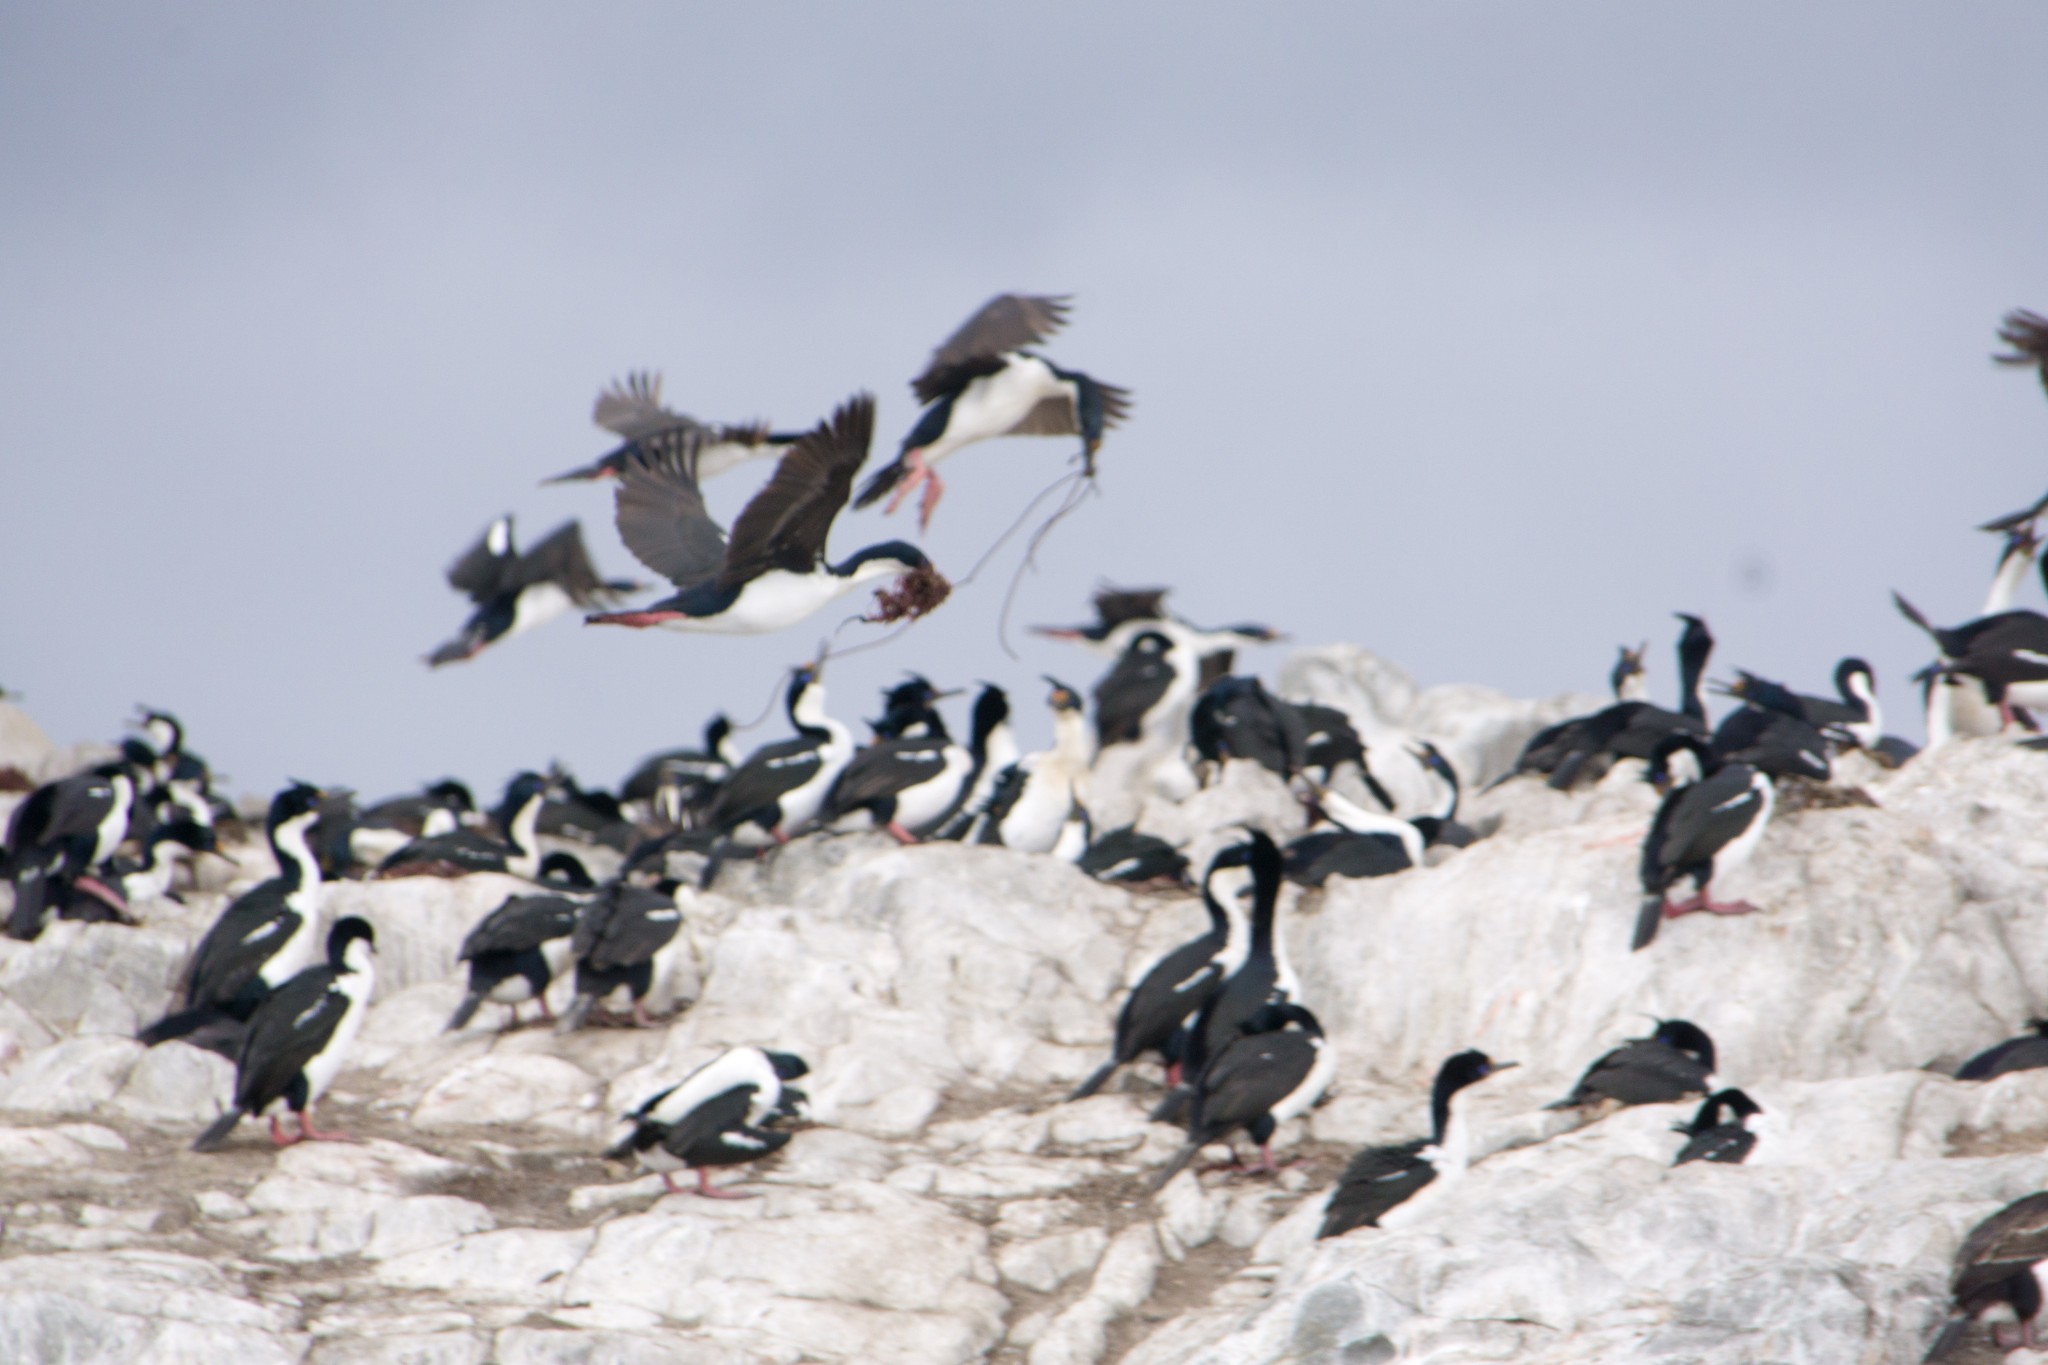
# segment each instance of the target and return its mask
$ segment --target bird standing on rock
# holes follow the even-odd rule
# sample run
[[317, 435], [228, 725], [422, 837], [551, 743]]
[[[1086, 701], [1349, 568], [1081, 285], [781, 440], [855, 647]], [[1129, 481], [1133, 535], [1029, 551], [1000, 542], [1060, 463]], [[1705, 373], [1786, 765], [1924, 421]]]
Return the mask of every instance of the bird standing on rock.
[[274, 1112], [270, 1117], [271, 1141], [279, 1147], [303, 1140], [347, 1140], [343, 1134], [317, 1130], [312, 1110], [338, 1074], [362, 1024], [375, 981], [375, 936], [368, 922], [351, 915], [336, 922], [328, 937], [328, 962], [296, 974], [256, 1009], [236, 1058], [237, 1078], [233, 1105], [192, 1144], [195, 1151], [213, 1151], [223, 1144], [242, 1117], [262, 1114], [280, 1102], [299, 1117], [297, 1136], [285, 1135]]
[[1317, 1239], [1338, 1236], [1362, 1226], [1387, 1227], [1415, 1222], [1421, 1209], [1414, 1197], [1430, 1186], [1439, 1194], [1465, 1173], [1470, 1163], [1470, 1133], [1462, 1108], [1453, 1103], [1470, 1085], [1518, 1065], [1514, 1062], [1496, 1062], [1478, 1050], [1464, 1051], [1444, 1061], [1431, 1088], [1431, 1137], [1398, 1144], [1365, 1148], [1353, 1158], [1333, 1191]]
[[1063, 326], [1070, 304], [1066, 297], [1003, 294], [990, 300], [935, 351], [925, 370], [911, 385], [925, 410], [902, 444], [898, 458], [869, 478], [853, 505], [864, 508], [893, 492], [885, 512], [891, 513], [922, 485], [920, 528], [926, 528], [944, 490], [935, 465], [968, 444], [1003, 435], [1080, 435], [1085, 475], [1094, 476], [1094, 457], [1106, 430], [1129, 414], [1130, 392], [1059, 367], [1025, 348], [1038, 344]]
[[1309, 1110], [1321, 1097], [1335, 1074], [1336, 1056], [1314, 1014], [1298, 1004], [1286, 1002], [1266, 1005], [1240, 1026], [1240, 1033], [1214, 1053], [1193, 1086], [1187, 1141], [1152, 1182], [1153, 1191], [1164, 1187], [1204, 1146], [1225, 1140], [1241, 1128], [1261, 1147], [1261, 1161], [1254, 1171], [1275, 1172], [1270, 1142], [1279, 1125]]
[[1591, 1107], [1610, 1100], [1624, 1106], [1674, 1102], [1692, 1095], [1706, 1095], [1716, 1064], [1715, 1047], [1707, 1032], [1687, 1020], [1660, 1020], [1650, 1036], [1632, 1040], [1604, 1054], [1591, 1065], [1568, 1096], [1546, 1107], [1552, 1110]]
[[1929, 1362], [1945, 1359], [1959, 1346], [1972, 1322], [1990, 1323], [1994, 1342], [2005, 1350], [2048, 1346], [2036, 1325], [2048, 1291], [2048, 1192], [2030, 1194], [1980, 1222], [1965, 1238], [1956, 1254], [1951, 1282], [1952, 1314], [1923, 1359]]
[[485, 1000], [506, 1005], [510, 1013], [510, 1027], [518, 1027], [518, 1004], [530, 999], [536, 1002], [541, 1020], [551, 1017], [545, 993], [563, 964], [548, 957], [550, 945], [558, 945], [564, 958], [578, 921], [578, 902], [557, 895], [510, 896], [469, 931], [456, 958], [469, 964], [467, 993], [447, 1025], [447, 1032], [462, 1029]]
[[556, 1025], [558, 1035], [582, 1028], [595, 1005], [622, 987], [630, 992], [632, 1021], [640, 1028], [655, 1026], [645, 1009], [644, 998], [653, 985], [653, 956], [673, 939], [681, 927], [682, 913], [673, 900], [672, 888], [663, 891], [616, 881], [609, 884], [580, 910], [571, 945], [576, 957], [575, 997]]
[[660, 1173], [669, 1192], [678, 1192], [672, 1174], [679, 1169], [696, 1169], [699, 1181], [692, 1192], [707, 1198], [740, 1199], [754, 1196], [711, 1186], [708, 1173], [712, 1167], [741, 1164], [771, 1154], [789, 1142], [791, 1134], [766, 1126], [801, 1110], [802, 1094], [784, 1083], [809, 1073], [807, 1063], [795, 1054], [738, 1046], [692, 1072], [682, 1081], [657, 1093], [624, 1118], [634, 1129], [604, 1154], [611, 1160], [634, 1157], [643, 1168]]
[[[1652, 757], [1648, 777], [1661, 787], [1673, 780], [1672, 760], [1688, 754], [1699, 773], [1697, 779], [1674, 787], [1664, 796], [1642, 845], [1639, 873], [1643, 892], [1631, 948], [1638, 951], [1654, 940], [1661, 920], [1700, 911], [1723, 915], [1752, 913], [1756, 907], [1744, 901], [1714, 902], [1708, 893], [1713, 879], [1747, 862], [1769, 823], [1776, 790], [1768, 774], [1742, 762], [1717, 763], [1708, 747], [1690, 734], [1674, 734], [1661, 742]], [[1694, 896], [1676, 904], [1669, 902], [1670, 889], [1688, 878], [1694, 884]]]

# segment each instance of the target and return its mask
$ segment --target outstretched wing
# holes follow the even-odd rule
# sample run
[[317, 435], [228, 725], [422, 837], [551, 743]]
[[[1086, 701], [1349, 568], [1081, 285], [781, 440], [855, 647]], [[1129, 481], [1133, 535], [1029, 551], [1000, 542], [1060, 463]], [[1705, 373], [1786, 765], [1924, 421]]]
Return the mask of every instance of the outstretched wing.
[[589, 558], [577, 521], [571, 520], [558, 527], [520, 558], [517, 575], [518, 586], [551, 581], [559, 585], [578, 604], [587, 604], [604, 586]]
[[1071, 305], [1067, 296], [1030, 296], [1003, 294], [993, 298], [936, 349], [924, 372], [912, 382], [912, 389], [920, 404], [926, 404], [955, 389], [976, 370], [987, 372], [985, 362], [994, 357], [1039, 343], [1062, 326]]
[[1101, 625], [1106, 628], [1112, 628], [1128, 620], [1140, 619], [1149, 620], [1165, 618], [1163, 601], [1170, 589], [1121, 589], [1105, 587], [1094, 594], [1093, 603]]
[[690, 423], [684, 415], [670, 411], [660, 401], [661, 378], [656, 372], [630, 372], [624, 381], [615, 381], [598, 395], [592, 414], [594, 423], [629, 441], [639, 440], [663, 430]]
[[734, 523], [731, 541], [718, 582], [721, 589], [735, 589], [770, 569], [781, 568], [798, 575], [809, 572], [821, 556], [833, 521], [850, 496], [854, 476], [867, 455], [873, 430], [874, 399], [862, 392], [841, 406], [829, 420], [801, 436], [782, 457], [770, 482], [750, 500]]
[[512, 519], [508, 516], [495, 520], [469, 549], [448, 568], [446, 576], [450, 585], [480, 605], [504, 590], [519, 561], [513, 544]]
[[2013, 349], [2010, 353], [1998, 354], [1993, 357], [1998, 363], [2019, 366], [2038, 366], [2041, 370], [2043, 387], [2048, 389], [2048, 319], [2024, 309], [2015, 309], [2003, 319], [1999, 334], [2001, 340]]
[[639, 561], [685, 590], [716, 577], [726, 554], [725, 538], [707, 511], [696, 478], [697, 441], [691, 439], [648, 446], [621, 467], [615, 501], [615, 523], [623, 542]]

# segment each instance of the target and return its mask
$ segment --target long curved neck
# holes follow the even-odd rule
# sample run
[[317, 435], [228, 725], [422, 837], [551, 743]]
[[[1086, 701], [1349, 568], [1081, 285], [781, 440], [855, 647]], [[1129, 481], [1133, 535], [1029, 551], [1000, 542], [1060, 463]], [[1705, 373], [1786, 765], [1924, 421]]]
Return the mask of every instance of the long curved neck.
[[292, 890], [308, 887], [317, 888], [321, 882], [320, 868], [307, 843], [306, 830], [312, 821], [310, 816], [301, 816], [283, 822], [271, 833], [271, 845], [279, 863], [280, 875]]
[[534, 792], [514, 813], [507, 826], [507, 837], [514, 849], [521, 857], [531, 860], [537, 857], [536, 828], [539, 813], [544, 800], [544, 792]]
[[1064, 765], [1076, 770], [1085, 769], [1092, 762], [1094, 754], [1093, 732], [1083, 712], [1079, 708], [1059, 711], [1055, 721], [1054, 753]]

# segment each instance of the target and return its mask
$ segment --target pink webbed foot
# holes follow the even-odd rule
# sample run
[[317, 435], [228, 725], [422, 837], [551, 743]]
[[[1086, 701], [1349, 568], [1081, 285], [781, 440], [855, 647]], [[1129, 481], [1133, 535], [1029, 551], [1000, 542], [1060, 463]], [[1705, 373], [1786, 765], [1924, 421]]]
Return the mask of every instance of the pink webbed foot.
[[1666, 902], [1662, 913], [1666, 919], [1676, 918], [1705, 908], [1704, 896], [1696, 894], [1692, 897], [1680, 902]]
[[885, 515], [893, 514], [919, 486], [932, 477], [931, 469], [924, 462], [922, 449], [914, 449], [904, 454], [903, 461], [905, 471], [884, 509]]
[[300, 1139], [309, 1141], [358, 1142], [356, 1138], [341, 1132], [321, 1130], [316, 1127], [313, 1116], [313, 1105], [309, 1103], [299, 1116]]
[[925, 490], [920, 502], [919, 527], [921, 532], [928, 529], [929, 522], [943, 492], [943, 483], [935, 472], [928, 472]]
[[295, 1144], [302, 1140], [302, 1136], [288, 1133], [282, 1128], [278, 1115], [273, 1114], [269, 1117], [270, 1137], [273, 1146], [281, 1148]]
[[729, 1200], [741, 1200], [760, 1197], [756, 1194], [722, 1189], [712, 1186], [709, 1181], [708, 1168], [698, 1168], [698, 1185], [692, 1192], [702, 1197]]
[[898, 823], [892, 820], [886, 826], [887, 832], [900, 843], [906, 845], [916, 844], [920, 841], [917, 836], [906, 829]]
[[1759, 908], [1745, 901], [1718, 902], [1702, 899], [1698, 908], [1717, 915], [1737, 915], [1755, 913]]
[[644, 1029], [652, 1029], [658, 1026], [656, 1022], [649, 1016], [641, 999], [636, 997], [631, 1003], [631, 1016], [635, 1026]]

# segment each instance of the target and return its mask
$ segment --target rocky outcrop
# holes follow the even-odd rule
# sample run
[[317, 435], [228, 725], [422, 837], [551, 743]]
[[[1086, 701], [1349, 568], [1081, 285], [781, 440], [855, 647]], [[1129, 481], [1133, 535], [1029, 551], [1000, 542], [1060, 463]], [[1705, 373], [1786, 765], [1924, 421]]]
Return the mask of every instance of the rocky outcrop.
[[[221, 906], [221, 892], [147, 906], [144, 928], [56, 924], [35, 944], [0, 943], [0, 1161], [8, 1190], [0, 1248], [0, 1358], [29, 1360], [1061, 1362], [1854, 1362], [1916, 1359], [1942, 1312], [1948, 1261], [1963, 1230], [1998, 1204], [2048, 1183], [2048, 1073], [1965, 1086], [1934, 1072], [2048, 1011], [2048, 768], [2037, 753], [1969, 740], [1895, 771], [1846, 769], [1870, 803], [1787, 802], [1740, 887], [1760, 914], [1672, 921], [1647, 951], [1630, 954], [1636, 851], [1653, 799], [1624, 769], [1579, 794], [1514, 781], [1470, 802], [1494, 836], [1396, 877], [1287, 896], [1281, 933], [1342, 1061], [1329, 1101], [1277, 1138], [1296, 1163], [1274, 1179], [1192, 1172], [1145, 1193], [1180, 1134], [1147, 1120], [1158, 1072], [1138, 1066], [1087, 1102], [1059, 1098], [1101, 1059], [1122, 985], [1205, 921], [1193, 897], [1105, 888], [1055, 860], [984, 847], [898, 847], [879, 835], [802, 841], [682, 899], [685, 927], [658, 960], [657, 1030], [505, 1031], [496, 1005], [459, 1034], [440, 1031], [462, 992], [454, 954], [469, 925], [522, 884], [501, 876], [333, 887], [327, 913], [368, 915], [379, 929], [380, 998], [324, 1117], [366, 1140], [272, 1150], [254, 1123], [212, 1156], [185, 1147], [226, 1098], [232, 1069], [181, 1043], [145, 1050], [130, 1035], [167, 1006], [186, 949]], [[817, 1125], [737, 1183], [758, 1199], [705, 1201], [598, 1158], [626, 1108], [735, 1043], [801, 1052]], [[1647, 1014], [1695, 1019], [1720, 1043], [1720, 1074], [1764, 1105], [1750, 1165], [1670, 1168], [1682, 1105], [1587, 1119], [1541, 1108]], [[1471, 1093], [1482, 1161], [1418, 1226], [1315, 1242], [1324, 1194], [1354, 1146], [1422, 1132], [1428, 1078], [1444, 1055], [1474, 1045], [1523, 1065]], [[1299, 809], [1271, 775], [1238, 764], [1184, 803], [1146, 800], [1147, 819], [1207, 848], [1245, 819], [1285, 828]], [[1430, 734], [1461, 764], [1490, 765], [1553, 709], [1463, 692]], [[1428, 722], [1434, 694], [1381, 682], [1357, 692], [1402, 728]]]

